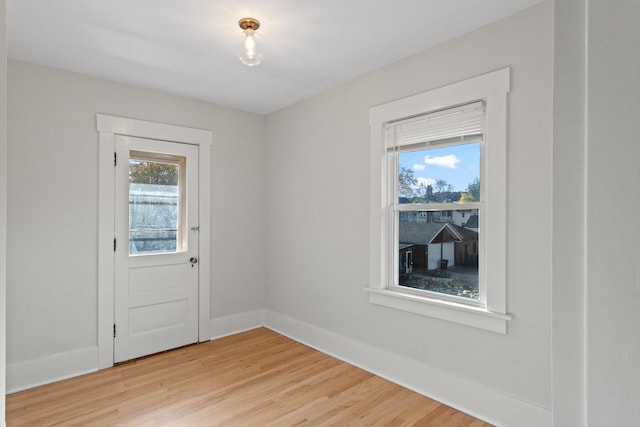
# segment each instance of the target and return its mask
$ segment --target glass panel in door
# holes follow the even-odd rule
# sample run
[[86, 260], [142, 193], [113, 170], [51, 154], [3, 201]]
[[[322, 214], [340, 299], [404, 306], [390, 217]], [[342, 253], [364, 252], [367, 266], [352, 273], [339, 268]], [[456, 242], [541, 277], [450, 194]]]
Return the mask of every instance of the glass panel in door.
[[138, 255], [182, 252], [186, 243], [184, 225], [184, 174], [185, 158], [181, 156], [154, 155], [154, 153], [146, 153], [131, 151], [129, 163], [129, 255]]

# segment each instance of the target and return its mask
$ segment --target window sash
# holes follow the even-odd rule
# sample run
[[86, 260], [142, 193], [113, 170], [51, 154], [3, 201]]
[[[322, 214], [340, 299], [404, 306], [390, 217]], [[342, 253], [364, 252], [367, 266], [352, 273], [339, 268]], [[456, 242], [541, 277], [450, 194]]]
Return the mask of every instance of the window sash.
[[[387, 223], [391, 226], [389, 230], [389, 247], [392, 251], [388, 255], [388, 272], [387, 289], [394, 289], [418, 295], [426, 295], [432, 298], [459, 303], [464, 305], [486, 307], [486, 285], [483, 281], [483, 275], [479, 270], [478, 299], [472, 299], [435, 292], [408, 288], [399, 285], [400, 260], [399, 255], [399, 226], [400, 212], [411, 211], [440, 211], [460, 209], [477, 209], [480, 215], [484, 215], [483, 195], [484, 191], [484, 183], [481, 179], [480, 202], [448, 203], [418, 203], [400, 204], [398, 195], [399, 179], [399, 154], [403, 152], [460, 145], [480, 141], [481, 175], [484, 155], [485, 101], [477, 101], [404, 119], [384, 123], [384, 135], [387, 154], [386, 170], [388, 182]], [[480, 230], [479, 239], [483, 238], [484, 230]], [[481, 248], [479, 256], [485, 256]]]
[[[479, 215], [483, 216], [485, 213], [483, 197], [484, 191], [484, 184], [482, 179], [480, 189], [481, 201], [477, 202], [449, 203], [411, 203], [403, 204], [399, 203], [398, 190], [399, 183], [398, 164], [398, 154], [403, 151], [408, 151], [408, 148], [404, 147], [398, 150], [394, 149], [387, 153], [386, 172], [389, 191], [386, 210], [387, 222], [390, 226], [388, 230], [388, 246], [391, 250], [387, 258], [387, 267], [388, 276], [385, 287], [390, 290], [396, 290], [406, 293], [417, 295], [424, 295], [437, 300], [449, 301], [467, 306], [487, 308], [487, 286], [485, 282], [484, 265], [480, 262], [478, 274], [478, 299], [472, 299], [436, 292], [409, 288], [399, 285], [399, 268], [400, 264], [399, 253], [399, 221], [401, 212], [416, 211], [433, 211], [466, 210], [477, 209]], [[480, 244], [478, 250], [480, 259], [485, 258], [484, 245]], [[481, 227], [478, 233], [478, 238], [480, 242], [484, 239], [484, 231]], [[484, 156], [484, 144], [481, 144], [481, 170]], [[431, 148], [430, 144], [424, 142], [419, 145], [423, 148]], [[449, 145], [462, 145], [458, 143]]]

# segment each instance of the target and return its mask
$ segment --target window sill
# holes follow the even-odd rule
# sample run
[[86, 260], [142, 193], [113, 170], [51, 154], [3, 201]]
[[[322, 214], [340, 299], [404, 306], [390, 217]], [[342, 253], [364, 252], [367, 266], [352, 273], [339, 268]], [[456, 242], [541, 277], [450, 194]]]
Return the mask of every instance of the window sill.
[[502, 334], [507, 334], [507, 322], [513, 318], [509, 315], [489, 311], [483, 308], [470, 306], [453, 302], [429, 298], [387, 289], [378, 289], [369, 287], [364, 289], [369, 293], [369, 299], [371, 303], [401, 310], [417, 314], [449, 321]]

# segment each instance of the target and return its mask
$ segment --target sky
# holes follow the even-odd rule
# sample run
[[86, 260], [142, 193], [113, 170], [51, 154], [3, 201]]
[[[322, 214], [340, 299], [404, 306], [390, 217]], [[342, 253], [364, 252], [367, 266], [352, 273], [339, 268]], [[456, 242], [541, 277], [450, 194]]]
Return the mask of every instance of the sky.
[[434, 185], [436, 180], [443, 179], [453, 186], [453, 191], [466, 191], [468, 184], [480, 176], [480, 142], [461, 145], [408, 152], [400, 152], [399, 157], [399, 166], [413, 170], [415, 177], [426, 185]]

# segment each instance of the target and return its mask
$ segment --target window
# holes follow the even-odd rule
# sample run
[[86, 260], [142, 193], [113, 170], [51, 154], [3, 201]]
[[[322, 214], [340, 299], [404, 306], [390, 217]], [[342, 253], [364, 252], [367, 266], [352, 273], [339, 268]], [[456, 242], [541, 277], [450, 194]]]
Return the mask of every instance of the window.
[[135, 151], [131, 151], [129, 163], [129, 255], [136, 255], [156, 253], [174, 253], [184, 251], [186, 242], [184, 222], [185, 218], [184, 211], [185, 204], [184, 195], [185, 168], [186, 158], [181, 156], [173, 156]]
[[510, 318], [506, 310], [506, 141], [507, 93], [509, 89], [509, 68], [371, 108], [370, 112], [371, 134], [371, 225], [371, 282], [368, 289], [370, 302], [506, 334], [507, 322]]
[[[485, 114], [485, 104], [481, 101], [428, 113], [407, 119], [386, 123], [384, 127], [388, 187], [396, 190], [397, 194], [391, 193], [387, 208], [387, 223], [392, 224], [390, 248], [401, 256], [389, 256], [389, 288], [405, 291], [413, 290], [431, 297], [444, 298], [466, 304], [477, 304], [480, 298], [478, 274], [479, 267], [478, 254], [464, 249], [472, 242], [479, 241], [479, 229], [466, 229], [461, 220], [467, 211], [482, 215], [480, 176]], [[409, 269], [401, 262], [403, 248], [410, 244], [420, 255]], [[452, 205], [456, 208], [454, 217]]]

